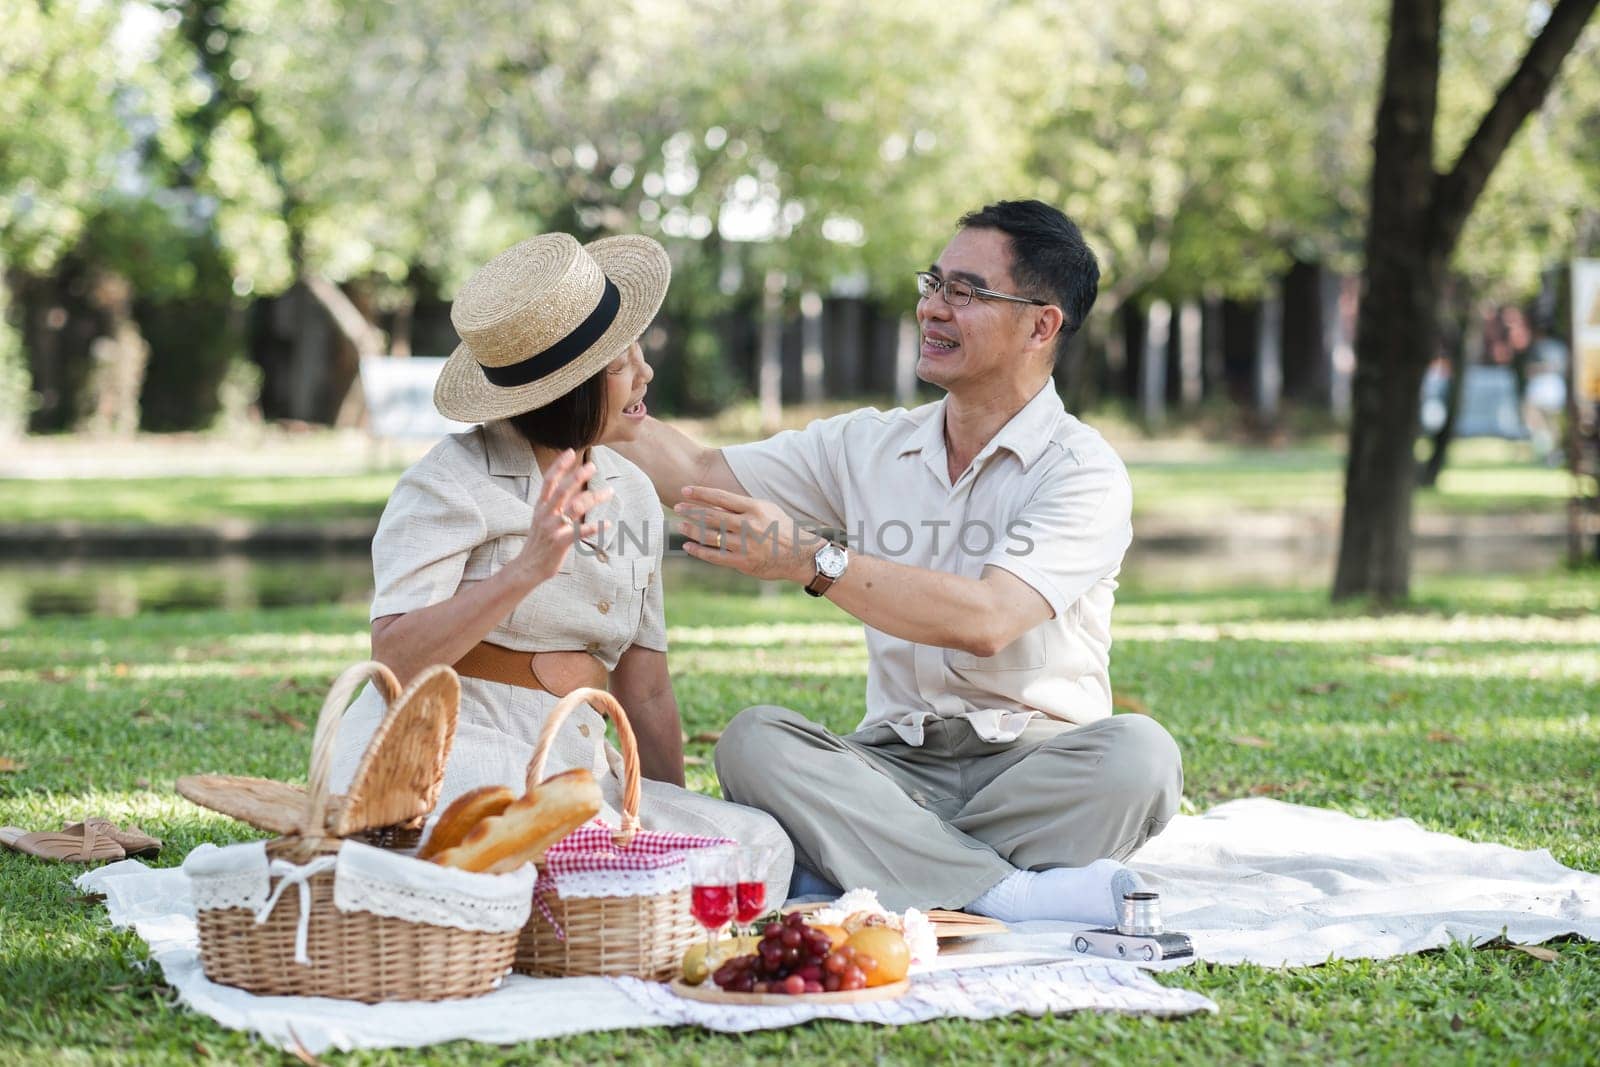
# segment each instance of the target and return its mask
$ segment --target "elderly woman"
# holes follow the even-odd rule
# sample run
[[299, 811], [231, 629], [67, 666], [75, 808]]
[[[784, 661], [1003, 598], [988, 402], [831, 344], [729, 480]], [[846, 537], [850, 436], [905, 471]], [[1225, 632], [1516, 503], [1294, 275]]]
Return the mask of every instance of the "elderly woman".
[[[645, 474], [605, 445], [634, 439], [645, 416], [644, 396], [652, 375], [637, 341], [660, 307], [671, 266], [660, 244], [639, 236], [612, 237], [584, 245], [564, 233], [525, 240], [481, 268], [459, 292], [450, 314], [462, 341], [441, 373], [433, 399], [444, 416], [481, 426], [447, 438], [400, 477], [372, 542], [376, 593], [371, 609], [373, 654], [404, 682], [432, 663], [452, 663], [462, 679], [461, 707], [440, 804], [486, 783], [520, 786], [544, 719], [561, 695], [581, 685], [608, 686], [627, 711], [639, 741], [643, 787], [640, 818], [646, 828], [735, 837], [743, 844], [774, 846], [777, 858], [768, 873], [769, 900], [784, 899], [793, 852], [779, 824], [763, 812], [687, 791], [684, 784], [681, 723], [667, 667], [661, 569], [665, 532], [660, 501]], [[584, 705], [562, 725], [545, 773], [586, 766], [595, 773], [607, 803], [601, 817], [616, 825], [621, 804], [620, 755], [605, 740], [605, 720]], [[384, 708], [370, 686], [345, 717], [333, 776], [336, 789], [349, 781]]]

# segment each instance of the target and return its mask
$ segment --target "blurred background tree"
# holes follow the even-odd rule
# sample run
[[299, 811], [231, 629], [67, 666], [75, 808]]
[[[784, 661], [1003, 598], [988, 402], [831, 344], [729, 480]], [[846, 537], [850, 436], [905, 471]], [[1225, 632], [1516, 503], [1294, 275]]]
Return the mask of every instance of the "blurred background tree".
[[[1035, 196], [1060, 205], [1082, 224], [1105, 269], [1101, 300], [1057, 382], [1074, 411], [1116, 407], [1153, 429], [1175, 414], [1265, 438], [1301, 423], [1334, 428], [1349, 417], [1376, 111], [1392, 10], [1379, 0], [1332, 5], [1306, 0], [1158, 0], [1131, 6], [1071, 0], [995, 0], [930, 10], [885, 0], [584, 0], [533, 9], [511, 0], [119, 0], [14, 0], [0, 51], [0, 252], [8, 295], [0, 348], [0, 426], [115, 431], [204, 428], [242, 384], [258, 381], [267, 418], [356, 425], [362, 419], [358, 356], [445, 355], [454, 344], [447, 302], [475, 265], [533, 231], [648, 232], [668, 245], [677, 276], [648, 345], [658, 370], [652, 404], [659, 412], [706, 413], [754, 395], [769, 426], [783, 403], [863, 396], [914, 401], [911, 272], [932, 260], [962, 213], [999, 197]], [[1462, 365], [1494, 309], [1549, 300], [1559, 262], [1600, 249], [1600, 35], [1590, 26], [1542, 106], [1507, 147], [1441, 274], [1437, 327], [1407, 360]], [[1552, 8], [1456, 0], [1446, 8], [1434, 151], [1442, 161], [1459, 151]], [[1421, 475], [1436, 476], [1451, 436], [1446, 424]]]

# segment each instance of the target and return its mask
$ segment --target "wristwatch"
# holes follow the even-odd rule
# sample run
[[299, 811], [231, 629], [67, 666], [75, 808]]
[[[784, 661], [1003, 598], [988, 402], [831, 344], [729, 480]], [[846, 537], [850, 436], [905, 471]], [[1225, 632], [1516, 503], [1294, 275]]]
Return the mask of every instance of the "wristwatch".
[[816, 572], [815, 577], [804, 587], [806, 593], [814, 597], [820, 597], [845, 573], [849, 559], [848, 552], [843, 546], [827, 541], [815, 552], [814, 561]]

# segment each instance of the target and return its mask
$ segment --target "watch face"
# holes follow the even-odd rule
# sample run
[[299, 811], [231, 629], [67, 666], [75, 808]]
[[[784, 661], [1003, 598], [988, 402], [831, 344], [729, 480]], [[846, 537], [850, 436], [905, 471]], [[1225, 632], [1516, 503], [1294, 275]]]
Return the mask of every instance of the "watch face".
[[815, 557], [815, 562], [818, 569], [823, 575], [831, 579], [836, 579], [844, 572], [847, 559], [845, 551], [837, 545], [829, 544], [819, 549]]

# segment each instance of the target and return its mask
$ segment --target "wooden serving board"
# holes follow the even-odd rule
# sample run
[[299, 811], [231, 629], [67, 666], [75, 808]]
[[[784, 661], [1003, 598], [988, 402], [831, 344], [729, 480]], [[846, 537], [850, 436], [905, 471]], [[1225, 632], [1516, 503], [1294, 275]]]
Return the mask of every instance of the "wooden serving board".
[[[933, 909], [925, 913], [934, 927], [935, 935], [939, 941], [967, 937], [1006, 934], [1008, 930], [1004, 923], [991, 918], [962, 912], [939, 909]], [[829, 906], [825, 901], [786, 907], [785, 912], [810, 913]]]
[[780, 994], [733, 993], [722, 990], [709, 979], [698, 985], [689, 985], [680, 978], [668, 983], [669, 990], [679, 997], [703, 1002], [755, 1006], [777, 1006], [801, 1003], [828, 1004], [851, 1004], [898, 998], [910, 988], [909, 980], [858, 990], [794, 995]]
[[962, 912], [935, 909], [926, 913], [934, 927], [936, 938], [943, 940], [967, 937], [1003, 934], [1009, 932], [1005, 924], [996, 919]]

